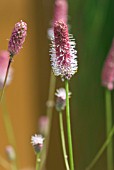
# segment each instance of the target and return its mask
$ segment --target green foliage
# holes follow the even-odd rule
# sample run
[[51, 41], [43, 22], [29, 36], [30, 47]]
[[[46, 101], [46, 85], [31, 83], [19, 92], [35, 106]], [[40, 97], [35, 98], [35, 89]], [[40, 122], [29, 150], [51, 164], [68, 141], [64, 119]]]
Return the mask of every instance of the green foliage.
[[[71, 26], [71, 31], [76, 39], [77, 45], [78, 57], [79, 69], [77, 75], [71, 80], [72, 92], [73, 93], [72, 100], [72, 104], [73, 130], [74, 139], [76, 144], [75, 149], [75, 160], [76, 166], [78, 170], [84, 170], [91, 161], [103, 143], [106, 137], [105, 114], [105, 108], [104, 89], [101, 85], [101, 77], [102, 67], [110, 47], [114, 33], [114, 1], [112, 0], [69, 0], [69, 23]], [[93, 170], [106, 170], [106, 153], [105, 151], [101, 158], [96, 164]]]

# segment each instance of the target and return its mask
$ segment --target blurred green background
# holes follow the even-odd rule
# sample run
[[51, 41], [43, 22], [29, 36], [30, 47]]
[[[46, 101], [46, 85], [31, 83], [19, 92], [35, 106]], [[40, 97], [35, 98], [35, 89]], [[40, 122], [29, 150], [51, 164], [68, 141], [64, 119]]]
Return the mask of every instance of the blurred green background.
[[[70, 27], [70, 31], [74, 36], [77, 43], [78, 59], [79, 69], [77, 74], [71, 79], [70, 86], [70, 91], [72, 91], [71, 106], [71, 114], [73, 138], [74, 154], [76, 170], [85, 170], [86, 167], [91, 161], [103, 143], [106, 137], [105, 114], [105, 102], [104, 89], [101, 85], [101, 73], [103, 64], [110, 47], [114, 33], [114, 0], [68, 0], [69, 6], [69, 11], [68, 18]], [[46, 112], [46, 103], [48, 94], [50, 70], [49, 52], [49, 41], [47, 38], [47, 29], [51, 26], [49, 24], [53, 17], [54, 0], [14, 0], [6, 1], [1, 1], [0, 14], [0, 20], [1, 24], [0, 31], [0, 49], [7, 49], [7, 43], [6, 39], [9, 38], [13, 27], [15, 23], [22, 19], [28, 23], [28, 35], [23, 49], [18, 56], [15, 57], [13, 65], [14, 67], [14, 78], [11, 85], [6, 89], [7, 103], [12, 120], [17, 141], [19, 162], [20, 169], [27, 167], [35, 167], [35, 156], [30, 143], [30, 136], [37, 132], [38, 117]], [[61, 149], [61, 145], [58, 122], [58, 114], [54, 111], [50, 145], [47, 160], [47, 170], [65, 170]], [[4, 148], [8, 143], [6, 136], [1, 113], [0, 115], [0, 130], [1, 134], [0, 151], [5, 158]], [[106, 165], [106, 152], [104, 152], [102, 156], [92, 170], [107, 170]], [[58, 77], [59, 84], [56, 86], [63, 85]], [[2, 166], [0, 170], [3, 170]]]

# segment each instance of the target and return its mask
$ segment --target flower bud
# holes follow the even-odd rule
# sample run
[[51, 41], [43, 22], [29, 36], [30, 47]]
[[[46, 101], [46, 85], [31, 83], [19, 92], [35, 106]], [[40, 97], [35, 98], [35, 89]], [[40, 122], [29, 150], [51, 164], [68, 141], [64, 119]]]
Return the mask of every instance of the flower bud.
[[44, 137], [43, 139], [42, 135], [39, 135], [35, 134], [35, 135], [31, 137], [31, 142], [33, 146], [35, 152], [38, 153], [42, 150], [43, 146]]
[[18, 54], [21, 49], [27, 35], [27, 24], [21, 20], [20, 22], [16, 23], [14, 29], [13, 29], [11, 37], [9, 43], [8, 48], [9, 53], [10, 51], [10, 56], [14, 56], [14, 55]]

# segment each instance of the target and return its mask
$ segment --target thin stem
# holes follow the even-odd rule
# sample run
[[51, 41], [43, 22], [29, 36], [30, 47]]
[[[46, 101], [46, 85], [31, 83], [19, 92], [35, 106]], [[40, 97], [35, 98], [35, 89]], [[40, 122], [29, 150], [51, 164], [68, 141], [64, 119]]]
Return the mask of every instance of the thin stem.
[[46, 159], [48, 151], [49, 142], [50, 136], [51, 125], [52, 119], [52, 114], [54, 103], [54, 98], [55, 88], [56, 82], [56, 78], [51, 70], [50, 79], [49, 92], [47, 104], [47, 109], [46, 114], [48, 117], [49, 121], [48, 126], [47, 133], [45, 137], [45, 140], [43, 148], [41, 155], [41, 161], [42, 159], [41, 163], [40, 168], [42, 170], [45, 166]]
[[63, 123], [63, 119], [62, 112], [59, 112], [59, 119], [60, 129], [61, 137], [62, 145], [64, 160], [65, 162], [66, 170], [70, 170], [69, 167], [67, 156], [66, 148], [65, 141], [64, 128]]
[[40, 153], [37, 153], [36, 158], [36, 170], [39, 170], [40, 160]]
[[70, 115], [69, 100], [69, 87], [68, 80], [65, 80], [65, 84], [66, 94], [66, 116], [67, 130], [68, 139], [69, 153], [70, 167], [71, 170], [74, 170], [74, 163], [73, 156], [72, 141], [71, 130]]
[[86, 169], [87, 170], [89, 170], [93, 168], [93, 167], [99, 159], [103, 153], [104, 151], [111, 141], [114, 134], [114, 125], [110, 132], [106, 140], [99, 151], [98, 152], [92, 161]]
[[1, 90], [0, 103], [1, 103], [4, 92], [5, 87], [8, 75], [11, 62], [12, 62], [12, 55], [9, 59], [9, 60], [6, 72], [5, 79], [3, 85], [2, 92]]
[[[6, 132], [8, 139], [9, 144], [11, 144], [14, 148], [16, 151], [16, 146], [15, 137], [12, 125], [10, 117], [7, 110], [5, 98], [5, 94], [3, 97], [2, 108], [3, 112], [2, 116], [3, 114], [3, 119], [6, 131]], [[15, 167], [15, 170], [17, 169], [16, 157], [15, 160], [16, 161], [12, 161], [13, 166], [12, 167], [13, 170]]]
[[[112, 127], [112, 114], [111, 99], [111, 91], [110, 91], [107, 89], [105, 89], [106, 103], [106, 129], [107, 137]], [[113, 145], [112, 141], [111, 141], [107, 148], [107, 170], [114, 170], [113, 167]]]

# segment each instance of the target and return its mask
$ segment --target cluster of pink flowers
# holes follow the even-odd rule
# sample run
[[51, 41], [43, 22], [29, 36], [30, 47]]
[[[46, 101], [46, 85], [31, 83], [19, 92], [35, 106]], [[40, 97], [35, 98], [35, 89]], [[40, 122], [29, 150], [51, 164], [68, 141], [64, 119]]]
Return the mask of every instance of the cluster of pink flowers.
[[76, 55], [77, 51], [75, 49], [75, 43], [73, 37], [73, 36], [68, 34], [68, 28], [66, 24], [62, 21], [56, 21], [54, 25], [54, 36], [52, 40], [52, 45], [50, 50], [51, 54], [51, 63], [52, 69], [56, 77], [57, 76], [61, 76], [62, 79], [68, 79], [68, 80], [76, 73], [78, 68], [77, 63], [77, 57]]
[[[7, 72], [9, 61], [11, 64], [12, 57], [17, 54], [19, 53], [20, 49], [21, 49], [26, 37], [27, 33], [27, 24], [21, 20], [20, 22], [16, 23], [12, 33], [11, 37], [9, 41], [8, 47], [8, 51], [0, 51], [0, 88], [3, 88], [4, 81], [6, 76], [6, 70]], [[12, 74], [12, 69], [13, 68], [9, 67], [8, 74], [6, 82], [6, 86], [7, 85], [11, 82]]]
[[18, 53], [19, 53], [20, 49], [21, 49], [26, 37], [27, 33], [27, 24], [21, 20], [20, 22], [16, 23], [11, 36], [8, 47], [8, 51], [9, 51], [11, 56], [13, 56]]

